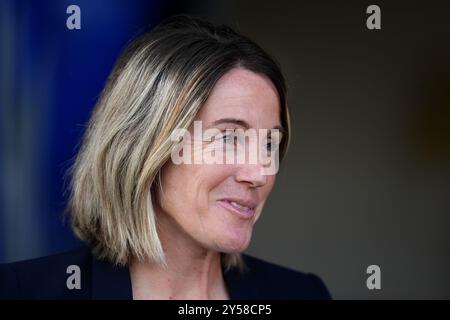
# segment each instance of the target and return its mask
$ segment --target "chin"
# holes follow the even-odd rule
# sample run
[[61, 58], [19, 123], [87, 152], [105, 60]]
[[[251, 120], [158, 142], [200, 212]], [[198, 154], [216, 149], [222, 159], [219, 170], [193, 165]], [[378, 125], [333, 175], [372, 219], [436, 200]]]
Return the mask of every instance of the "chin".
[[219, 251], [221, 252], [228, 253], [240, 253], [246, 250], [248, 247], [250, 243], [251, 239], [251, 231], [250, 231], [245, 234], [236, 235], [233, 237], [228, 236], [216, 241], [217, 247], [219, 247]]

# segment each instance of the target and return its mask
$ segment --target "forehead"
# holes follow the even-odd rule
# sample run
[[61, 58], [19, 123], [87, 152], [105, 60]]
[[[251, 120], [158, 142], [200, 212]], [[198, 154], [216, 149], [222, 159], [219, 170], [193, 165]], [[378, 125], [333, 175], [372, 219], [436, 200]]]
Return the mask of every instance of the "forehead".
[[212, 122], [220, 118], [241, 118], [247, 122], [253, 127], [272, 127], [278, 125], [280, 121], [279, 116], [280, 110], [278, 93], [274, 85], [266, 76], [241, 68], [235, 68], [225, 74], [215, 85], [208, 99], [199, 114], [197, 118], [207, 123]]

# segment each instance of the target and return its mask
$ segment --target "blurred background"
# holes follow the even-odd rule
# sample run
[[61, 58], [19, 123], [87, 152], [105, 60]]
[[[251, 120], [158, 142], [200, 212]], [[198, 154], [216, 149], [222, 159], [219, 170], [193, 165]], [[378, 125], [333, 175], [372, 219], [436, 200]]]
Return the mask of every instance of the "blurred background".
[[[0, 5], [0, 263], [32, 258], [64, 251], [81, 245], [61, 217], [68, 196], [64, 191], [66, 171], [72, 163], [87, 120], [116, 58], [132, 37], [171, 14], [188, 13], [232, 26], [256, 41], [280, 62], [288, 80], [294, 139], [278, 176], [277, 184], [256, 227], [248, 253], [294, 269], [317, 274], [325, 281], [335, 299], [450, 299], [450, 37], [449, 2], [439, 1], [311, 1], [152, 1], [124, 0], [23, 1], [1, 0]], [[381, 290], [368, 290], [366, 268], [373, 263], [381, 267]], [[381, 30], [368, 30], [366, 9], [371, 3], [381, 7]], [[73, 3], [81, 8], [81, 30], [68, 30], [66, 8]]]

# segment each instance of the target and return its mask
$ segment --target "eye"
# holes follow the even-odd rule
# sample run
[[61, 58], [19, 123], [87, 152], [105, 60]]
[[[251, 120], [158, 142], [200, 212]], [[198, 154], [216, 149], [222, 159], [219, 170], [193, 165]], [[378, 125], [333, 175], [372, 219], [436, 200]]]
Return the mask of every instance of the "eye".
[[228, 143], [233, 142], [234, 140], [234, 135], [232, 134], [225, 134], [227, 135], [223, 135], [222, 138], [223, 142]]
[[223, 140], [221, 141], [228, 144], [231, 143], [235, 144], [237, 142], [237, 138], [235, 133], [232, 131], [227, 130], [227, 133], [222, 135], [219, 139]]
[[265, 142], [264, 147], [270, 152], [277, 150], [280, 146], [281, 142], [281, 138], [282, 138], [278, 130], [279, 129], [272, 129], [271, 132], [271, 134], [267, 136], [267, 140]]
[[275, 140], [275, 141], [271, 139], [268, 139], [264, 146], [265, 146], [266, 150], [271, 151], [272, 151], [276, 150], [279, 146], [279, 142]]

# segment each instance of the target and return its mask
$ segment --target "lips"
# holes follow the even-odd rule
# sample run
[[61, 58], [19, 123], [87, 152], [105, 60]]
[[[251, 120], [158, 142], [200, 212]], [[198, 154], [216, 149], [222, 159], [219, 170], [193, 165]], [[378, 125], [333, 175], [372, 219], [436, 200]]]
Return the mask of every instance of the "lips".
[[249, 219], [253, 217], [255, 213], [256, 202], [251, 200], [241, 199], [228, 198], [226, 199], [222, 199], [218, 201], [220, 205], [229, 211], [236, 214], [240, 217], [245, 219]]

